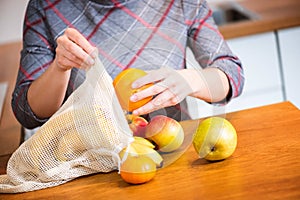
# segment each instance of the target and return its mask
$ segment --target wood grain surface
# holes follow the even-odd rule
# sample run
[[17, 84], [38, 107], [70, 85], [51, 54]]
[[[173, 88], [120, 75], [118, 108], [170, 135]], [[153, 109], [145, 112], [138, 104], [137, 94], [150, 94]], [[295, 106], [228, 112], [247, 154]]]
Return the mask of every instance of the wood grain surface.
[[[139, 185], [131, 185], [124, 182], [116, 171], [109, 173], [101, 173], [79, 178], [62, 185], [55, 187], [32, 192], [17, 194], [0, 194], [0, 199], [105, 199], [217, 199], [300, 199], [300, 115], [300, 111], [289, 102], [275, 104], [227, 114], [226, 118], [233, 124], [237, 131], [238, 135], [238, 146], [234, 154], [226, 160], [219, 162], [208, 162], [202, 159], [199, 159], [192, 145], [187, 145], [187, 149], [180, 158], [173, 163], [164, 168], [160, 169], [153, 180], [145, 184]], [[199, 123], [199, 120], [181, 122], [186, 134], [191, 135]]]

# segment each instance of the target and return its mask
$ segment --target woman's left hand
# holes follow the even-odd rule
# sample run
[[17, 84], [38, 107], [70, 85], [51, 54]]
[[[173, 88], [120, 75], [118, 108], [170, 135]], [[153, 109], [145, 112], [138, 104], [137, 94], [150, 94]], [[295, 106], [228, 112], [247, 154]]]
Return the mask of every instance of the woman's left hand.
[[196, 87], [192, 87], [192, 80], [187, 80], [189, 79], [188, 74], [188, 70], [176, 70], [164, 67], [157, 70], [150, 71], [146, 76], [142, 77], [137, 80], [132, 84], [132, 88], [138, 88], [142, 86], [151, 83], [155, 83], [150, 87], [145, 89], [131, 96], [130, 100], [134, 102], [138, 101], [142, 99], [151, 96], [155, 96], [152, 100], [143, 106], [133, 111], [133, 115], [141, 115], [149, 113], [158, 109], [175, 105], [179, 103], [187, 96], [191, 94], [196, 91]]

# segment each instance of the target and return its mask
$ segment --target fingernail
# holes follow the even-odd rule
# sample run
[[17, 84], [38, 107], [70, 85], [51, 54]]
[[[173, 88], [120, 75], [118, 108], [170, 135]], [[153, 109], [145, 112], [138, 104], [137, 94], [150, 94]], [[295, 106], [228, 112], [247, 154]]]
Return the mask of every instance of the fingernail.
[[130, 101], [134, 102], [137, 101], [137, 96], [135, 95], [133, 95], [130, 97]]
[[93, 59], [90, 57], [88, 57], [87, 60], [87, 64], [90, 65], [94, 65], [95, 62], [94, 59]]
[[139, 114], [139, 112], [135, 110], [131, 113], [134, 115], [138, 116]]
[[137, 85], [134, 81], [131, 86], [134, 90], [137, 86]]
[[96, 59], [98, 55], [96, 50], [92, 52], [90, 56], [95, 59], [95, 57]]

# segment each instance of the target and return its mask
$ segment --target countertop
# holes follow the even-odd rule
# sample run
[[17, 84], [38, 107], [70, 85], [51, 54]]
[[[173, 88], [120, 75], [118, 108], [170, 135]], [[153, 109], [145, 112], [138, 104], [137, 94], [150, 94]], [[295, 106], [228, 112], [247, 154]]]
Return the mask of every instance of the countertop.
[[225, 39], [230, 39], [250, 35], [266, 32], [287, 28], [298, 26], [300, 26], [300, 0], [241, 0], [237, 2], [247, 10], [253, 12], [258, 15], [258, 19], [238, 22], [230, 24], [222, 25], [219, 28]]
[[[130, 185], [124, 182], [116, 171], [109, 173], [100, 173], [79, 178], [59, 186], [36, 191], [18, 194], [0, 194], [0, 199], [10, 200], [15, 199], [116, 199], [182, 199], [186, 200], [191, 199], [300, 199], [300, 147], [299, 143], [300, 133], [300, 111], [293, 105], [289, 101], [280, 103], [236, 112], [226, 114], [226, 118], [232, 123], [236, 130], [238, 135], [238, 145], [236, 150], [232, 156], [225, 160], [218, 162], [208, 162], [203, 159], [199, 159], [192, 145], [188, 145], [191, 137], [186, 137], [184, 144], [187, 148], [179, 159], [170, 165], [159, 170], [153, 180], [145, 184], [139, 185]], [[200, 121], [198, 120], [181, 121], [186, 136], [191, 136]], [[1, 166], [5, 165], [5, 160], [0, 160]]]

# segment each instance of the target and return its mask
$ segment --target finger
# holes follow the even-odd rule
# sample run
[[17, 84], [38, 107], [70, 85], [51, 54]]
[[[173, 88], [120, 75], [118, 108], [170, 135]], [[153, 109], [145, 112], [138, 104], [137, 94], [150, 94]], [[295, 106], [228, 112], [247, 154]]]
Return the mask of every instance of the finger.
[[143, 86], [144, 85], [151, 83], [155, 83], [160, 81], [164, 79], [165, 75], [164, 74], [161, 70], [154, 70], [150, 72], [146, 75], [138, 79], [132, 83], [132, 88], [138, 88]]
[[130, 101], [135, 102], [143, 99], [149, 97], [156, 95], [162, 92], [167, 88], [158, 84], [155, 84], [151, 86], [134, 94], [130, 97]]
[[142, 115], [147, 114], [151, 112], [159, 109], [161, 107], [155, 106], [152, 102], [151, 100], [150, 102], [149, 102], [141, 107], [135, 110], [133, 110], [132, 114], [138, 116], [138, 115]]
[[59, 66], [60, 67], [66, 70], [70, 69], [74, 67], [78, 68], [87, 69], [91, 66], [85, 62], [84, 62], [75, 55], [65, 48], [64, 44], [68, 42], [68, 39], [65, 37], [63, 36], [57, 40], [58, 45], [56, 49], [56, 62]]
[[157, 110], [163, 108], [175, 105], [177, 104], [177, 101], [173, 102], [174, 98], [176, 101], [177, 99], [170, 91], [166, 90], [166, 91], [162, 93], [157, 96], [151, 101], [139, 108], [133, 111], [133, 114], [136, 115], [143, 115]]
[[73, 63], [72, 67], [78, 68], [81, 69], [85, 69], [86, 70], [90, 68], [90, 65], [89, 65], [84, 62], [80, 63], [74, 62], [74, 60], [70, 59], [67, 57], [65, 57], [66, 61], [69, 63]]
[[68, 70], [74, 67], [79, 68], [80, 68], [80, 65], [79, 65], [71, 60], [70, 60], [67, 58], [62, 56], [58, 56], [55, 61], [57, 66], [62, 69], [64, 70]]
[[92, 65], [94, 64], [94, 59], [88, 54], [79, 46], [75, 43], [70, 40], [66, 37], [61, 37], [59, 41], [62, 46], [65, 50], [71, 54], [72, 54], [80, 60], [80, 63], [84, 63], [83, 62], [91, 66]]
[[71, 61], [76, 64], [72, 67], [74, 67], [87, 70], [88, 69], [91, 67], [91, 64], [86, 62], [83, 62], [77, 57], [73, 54], [72, 54], [69, 52], [65, 50], [65, 54], [63, 56], [70, 61]]
[[176, 100], [176, 95], [169, 90], [165, 90], [165, 91], [156, 96], [152, 101], [152, 102], [155, 106], [163, 108], [162, 107], [170, 106], [174, 105], [172, 101], [175, 97]]
[[179, 103], [186, 97], [185, 93], [179, 94], [175, 93], [171, 90], [169, 89], [170, 88], [166, 89], [155, 97], [154, 99], [143, 106], [133, 111], [133, 114], [136, 115], [140, 115], [147, 114], [156, 110], [167, 107], [172, 106], [173, 106]]
[[56, 54], [58, 58], [59, 55], [62, 59], [67, 58], [69, 59], [67, 60], [70, 60], [79, 65], [81, 65], [82, 61], [77, 57], [73, 54], [66, 50], [63, 46], [59, 46], [56, 50]]
[[82, 34], [75, 29], [71, 28], [67, 28], [64, 34], [65, 38], [67, 38], [63, 44], [66, 49], [71, 51], [71, 53], [75, 53], [78, 58], [82, 60], [82, 62], [86, 62], [89, 65], [93, 65], [94, 63], [94, 59], [96, 58], [97, 54], [95, 50], [96, 48], [91, 45]]
[[73, 28], [67, 28], [65, 32], [65, 33], [69, 39], [75, 43], [79, 46], [88, 54], [92, 54], [92, 53], [94, 50], [94, 48], [80, 32]]

